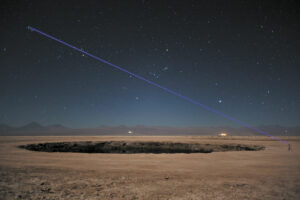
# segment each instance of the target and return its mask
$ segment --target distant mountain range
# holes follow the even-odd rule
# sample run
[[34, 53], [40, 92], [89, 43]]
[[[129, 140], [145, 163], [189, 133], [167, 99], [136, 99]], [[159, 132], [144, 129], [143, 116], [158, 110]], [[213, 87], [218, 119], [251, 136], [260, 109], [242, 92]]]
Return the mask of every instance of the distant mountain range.
[[32, 122], [30, 123], [20, 127], [14, 127], [4, 124], [0, 124], [0, 135], [48, 135], [62, 133], [66, 131], [71, 131], [72, 129], [65, 127], [59, 124], [51, 125], [47, 126], [43, 126], [35, 122]]
[[[59, 124], [44, 126], [35, 122], [33, 122], [20, 127], [13, 127], [6, 124], [0, 124], [0, 136], [19, 136], [27, 136], [34, 135], [38, 136], [59, 135], [147, 135], [151, 136], [156, 135], [177, 136], [182, 135], [189, 135], [193, 136], [200, 135], [217, 135], [222, 132], [226, 132], [228, 135], [239, 136], [262, 135], [244, 127], [239, 128], [235, 128], [226, 126], [218, 126], [196, 127], [185, 127], [179, 128], [163, 126], [143, 126], [145, 125], [129, 126], [122, 125], [120, 126], [107, 126], [103, 125], [95, 128], [78, 128], [80, 129], [69, 128]], [[288, 136], [300, 136], [300, 126], [289, 127], [285, 127], [277, 125], [263, 125], [255, 127], [275, 136], [283, 135]]]

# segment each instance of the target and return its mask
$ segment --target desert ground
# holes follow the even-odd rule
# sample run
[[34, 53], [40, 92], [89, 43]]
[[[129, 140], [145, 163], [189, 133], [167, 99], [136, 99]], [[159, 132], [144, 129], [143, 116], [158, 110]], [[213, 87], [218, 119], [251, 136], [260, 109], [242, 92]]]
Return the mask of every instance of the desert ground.
[[[130, 136], [126, 137], [88, 136], [65, 137], [49, 136], [21, 136], [17, 137], [4, 136], [0, 138], [0, 199], [136, 199], [231, 199], [261, 199], [265, 200], [274, 199], [287, 200], [300, 199], [300, 137], [281, 137], [291, 144], [292, 151], [288, 151], [287, 145], [269, 138], [256, 136], [242, 137], [182, 136], [152, 136]], [[17, 147], [21, 145], [48, 142], [65, 142], [68, 141], [156, 141], [205, 143], [210, 144], [249, 144], [266, 146], [264, 151], [236, 151], [187, 154], [183, 153], [173, 154], [120, 154], [43, 152], [31, 151]]]

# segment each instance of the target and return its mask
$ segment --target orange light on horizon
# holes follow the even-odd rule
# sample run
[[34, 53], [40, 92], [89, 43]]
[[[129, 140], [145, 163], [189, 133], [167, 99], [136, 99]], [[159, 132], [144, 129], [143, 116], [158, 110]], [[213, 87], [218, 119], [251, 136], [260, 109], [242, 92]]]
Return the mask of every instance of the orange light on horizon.
[[228, 135], [229, 134], [223, 132], [218, 135], [224, 137]]

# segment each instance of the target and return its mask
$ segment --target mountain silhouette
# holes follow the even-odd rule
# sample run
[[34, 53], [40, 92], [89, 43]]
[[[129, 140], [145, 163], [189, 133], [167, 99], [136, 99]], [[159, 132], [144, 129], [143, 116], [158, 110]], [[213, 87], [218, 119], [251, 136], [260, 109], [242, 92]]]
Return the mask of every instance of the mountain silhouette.
[[[156, 135], [174, 136], [179, 135], [183, 136], [186, 135], [198, 136], [202, 135], [215, 136], [222, 132], [226, 132], [228, 135], [237, 136], [247, 136], [256, 135], [260, 136], [261, 135], [245, 127], [235, 128], [227, 126], [213, 126], [191, 127], [179, 127], [157, 126], [148, 126], [144, 125], [128, 126], [125, 125], [115, 126], [102, 125], [95, 128], [69, 128], [64, 126], [60, 124], [56, 124], [44, 126], [36, 122], [31, 122], [31, 123], [18, 127], [13, 127], [6, 124], [0, 124], [0, 135], [42, 135], [40, 136], [47, 135], [105, 135], [110, 136], [119, 135], [123, 136], [128, 135], [129, 130], [132, 133], [129, 135], [147, 135], [151, 136]], [[293, 136], [300, 135], [300, 126], [288, 127], [276, 125], [261, 125], [256, 127], [272, 135], [277, 136]]]

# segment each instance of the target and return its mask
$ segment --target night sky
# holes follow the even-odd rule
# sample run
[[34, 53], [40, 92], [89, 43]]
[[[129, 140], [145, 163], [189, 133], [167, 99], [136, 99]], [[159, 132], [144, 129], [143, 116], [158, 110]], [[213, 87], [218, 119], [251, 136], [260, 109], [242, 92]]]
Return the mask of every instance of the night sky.
[[26, 28], [29, 25], [161, 85], [252, 125], [271, 125], [276, 124], [286, 126], [300, 125], [300, 53], [300, 10], [295, 1], [286, 0], [270, 1], [241, 0], [237, 1], [173, 1], [112, 1], [25, 1], [7, 0], [0, 3], [0, 122], [18, 126], [34, 121], [45, 125], [58, 123], [72, 127], [94, 127], [102, 125], [146, 125], [183, 126], [217, 126], [222, 125], [237, 126], [237, 124], [179, 98], [149, 84], [71, 49]]

